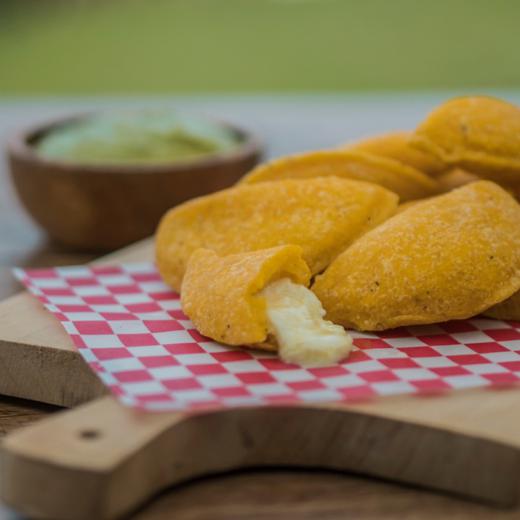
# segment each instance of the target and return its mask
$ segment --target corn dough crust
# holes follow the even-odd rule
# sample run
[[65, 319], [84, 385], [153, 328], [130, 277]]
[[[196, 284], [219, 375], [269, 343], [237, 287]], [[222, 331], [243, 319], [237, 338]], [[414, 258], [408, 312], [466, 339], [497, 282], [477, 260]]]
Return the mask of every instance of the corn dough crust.
[[474, 174], [460, 168], [454, 168], [447, 171], [438, 176], [437, 179], [443, 190], [443, 191], [447, 192], [452, 190], [463, 186], [476, 181], [480, 180], [480, 178]]
[[446, 167], [444, 163], [434, 156], [428, 153], [411, 146], [410, 140], [413, 133], [409, 131], [396, 131], [371, 137], [358, 141], [342, 145], [341, 149], [368, 153], [379, 156], [393, 159], [427, 174], [431, 176], [436, 176], [444, 171]]
[[398, 214], [362, 237], [336, 259], [316, 282], [312, 288], [327, 311], [327, 318], [346, 327], [351, 327], [361, 330], [382, 330], [401, 326], [432, 323], [467, 318], [478, 314], [515, 293], [520, 286], [520, 206], [506, 191], [490, 181], [478, 181], [448, 193], [417, 204]]
[[252, 252], [221, 256], [210, 250], [198, 249], [192, 254], [182, 283], [181, 298], [183, 310], [202, 334], [215, 340], [230, 345], [252, 345], [269, 350], [276, 350], [276, 344], [265, 342], [268, 338], [268, 324], [265, 299], [258, 294], [268, 284], [276, 280], [287, 277], [296, 283], [308, 286], [310, 279], [310, 270], [302, 258], [303, 248], [293, 245], [286, 245]]
[[485, 178], [501, 183], [514, 183], [520, 181], [520, 108], [507, 102], [490, 97], [477, 96], [456, 98], [443, 104], [433, 111], [416, 130], [411, 140], [412, 145], [435, 156], [440, 160], [450, 165], [460, 167]]
[[428, 198], [426, 199], [421, 199], [409, 201], [402, 204], [401, 204], [397, 207], [396, 214], [400, 213], [426, 200], [430, 200], [432, 198]]
[[417, 169], [411, 167], [392, 159], [363, 152], [342, 150], [323, 150], [280, 158], [259, 166], [254, 169], [241, 180], [240, 184], [247, 184], [286, 179], [306, 179], [316, 177], [336, 176], [343, 178], [371, 182], [380, 185], [397, 194], [402, 202], [409, 200], [427, 197], [439, 192], [440, 188], [436, 181]]
[[233, 254], [290, 244], [299, 245], [303, 250], [303, 257], [313, 274], [319, 273], [356, 238], [392, 215], [397, 207], [397, 195], [377, 185], [332, 177], [301, 180], [289, 180], [238, 186], [189, 201], [170, 210], [163, 218], [159, 226], [156, 239], [156, 257], [158, 268], [164, 280], [175, 289], [179, 290], [189, 257], [198, 248], [211, 249], [221, 255]]

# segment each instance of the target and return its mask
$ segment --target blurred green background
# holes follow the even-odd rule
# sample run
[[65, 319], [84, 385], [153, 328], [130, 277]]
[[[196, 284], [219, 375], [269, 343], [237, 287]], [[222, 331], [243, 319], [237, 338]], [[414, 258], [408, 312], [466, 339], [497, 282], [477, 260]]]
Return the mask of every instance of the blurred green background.
[[0, 0], [0, 94], [14, 95], [127, 93], [163, 93], [298, 91], [302, 92], [379, 90], [516, 88], [520, 86], [520, 1], [516, 0], [194, 0], [126, 0], [66, 2], [43, 0]]

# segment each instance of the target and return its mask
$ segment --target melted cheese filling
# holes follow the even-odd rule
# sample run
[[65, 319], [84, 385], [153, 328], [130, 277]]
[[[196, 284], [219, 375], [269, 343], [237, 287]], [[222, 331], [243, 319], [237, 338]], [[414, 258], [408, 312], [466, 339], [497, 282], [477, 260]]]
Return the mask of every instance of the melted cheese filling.
[[280, 358], [289, 363], [294, 363], [307, 367], [316, 367], [334, 364], [347, 356], [352, 348], [352, 339], [342, 327], [324, 319], [325, 311], [315, 294], [303, 286], [294, 283], [287, 277], [270, 284], [259, 294], [265, 298], [270, 333], [277, 339]]

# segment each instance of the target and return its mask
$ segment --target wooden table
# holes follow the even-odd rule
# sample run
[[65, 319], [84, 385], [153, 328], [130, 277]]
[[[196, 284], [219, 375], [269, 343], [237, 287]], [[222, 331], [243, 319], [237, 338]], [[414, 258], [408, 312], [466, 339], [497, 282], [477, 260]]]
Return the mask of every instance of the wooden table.
[[[197, 480], [166, 492], [135, 514], [134, 518], [149, 519], [175, 518], [180, 520], [269, 519], [313, 518], [330, 519], [340, 518], [371, 519], [389, 518], [410, 519], [435, 519], [447, 517], [454, 519], [520, 519], [520, 509], [504, 511], [450, 497], [357, 476], [320, 471], [296, 471], [285, 469], [273, 469], [238, 473]], [[403, 98], [329, 97], [296, 98], [276, 98], [179, 98], [177, 104], [245, 123], [269, 139], [267, 143], [271, 156], [307, 148], [326, 146], [365, 134], [397, 128], [413, 127], [422, 113], [438, 101], [438, 97], [430, 96]], [[82, 263], [91, 259], [91, 255], [68, 251], [48, 242], [43, 234], [32, 224], [18, 204], [9, 183], [6, 164], [0, 162], [0, 300], [20, 289], [9, 274], [13, 265], [35, 266]], [[0, 102], [0, 147], [4, 145], [8, 133], [15, 127], [45, 116], [93, 107], [117, 104], [126, 106], [135, 104], [135, 100], [113, 101], [70, 100], [66, 102]], [[54, 407], [0, 396], [0, 436], [57, 411]], [[0, 520], [18, 518], [15, 514], [0, 505]], [[304, 125], [312, 121], [312, 132]], [[166, 105], [163, 100], [152, 104]]]

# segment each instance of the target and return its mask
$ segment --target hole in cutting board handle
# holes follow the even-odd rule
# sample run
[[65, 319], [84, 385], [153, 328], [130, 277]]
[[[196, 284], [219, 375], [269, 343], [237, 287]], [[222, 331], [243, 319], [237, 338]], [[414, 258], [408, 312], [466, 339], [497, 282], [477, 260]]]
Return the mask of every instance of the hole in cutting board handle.
[[101, 436], [101, 432], [99, 430], [93, 429], [84, 429], [79, 432], [79, 435], [82, 439], [87, 440], [95, 440]]

